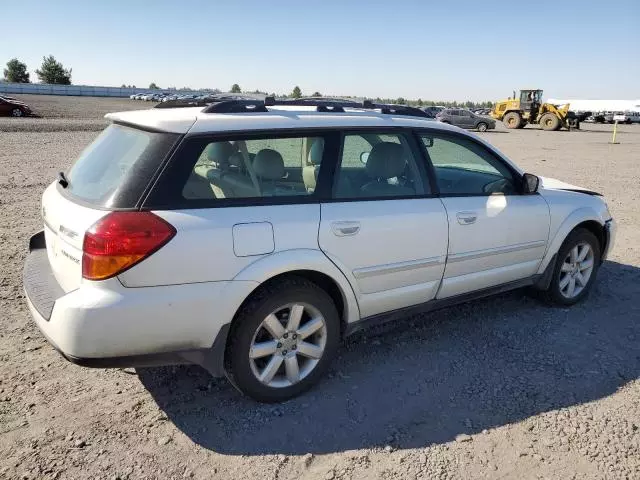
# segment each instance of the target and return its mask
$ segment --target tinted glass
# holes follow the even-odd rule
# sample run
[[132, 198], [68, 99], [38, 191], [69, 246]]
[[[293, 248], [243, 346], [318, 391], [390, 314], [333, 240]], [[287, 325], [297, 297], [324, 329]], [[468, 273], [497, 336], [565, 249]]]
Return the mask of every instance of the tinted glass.
[[[164, 157], [176, 140], [177, 135], [171, 134], [150, 132], [115, 124], [112, 124], [103, 131], [81, 154], [67, 174], [69, 184], [65, 190], [70, 194], [89, 203], [105, 206], [110, 206], [116, 192], [132, 179], [126, 177], [135, 176], [136, 191], [142, 191], [151, 177], [139, 174], [146, 169], [141, 165], [147, 157], [151, 156], [156, 166]], [[128, 175], [136, 171], [135, 175]]]
[[333, 193], [334, 198], [349, 199], [358, 199], [388, 197], [402, 197], [423, 195], [428, 192], [427, 182], [419, 169], [414, 155], [406, 138], [402, 135], [369, 132], [358, 134], [349, 134], [344, 136], [341, 159], [336, 171]]
[[183, 198], [193, 200], [253, 198], [258, 197], [302, 196], [314, 194], [325, 142], [321, 137], [292, 137], [288, 138], [241, 139], [230, 141], [216, 141], [202, 144], [197, 152], [198, 158], [187, 181], [183, 186], [182, 193]]
[[429, 134], [422, 137], [429, 157], [434, 167], [441, 194], [466, 195], [487, 195], [496, 193], [509, 194], [517, 193], [512, 172], [505, 164], [482, 147], [467, 139]]

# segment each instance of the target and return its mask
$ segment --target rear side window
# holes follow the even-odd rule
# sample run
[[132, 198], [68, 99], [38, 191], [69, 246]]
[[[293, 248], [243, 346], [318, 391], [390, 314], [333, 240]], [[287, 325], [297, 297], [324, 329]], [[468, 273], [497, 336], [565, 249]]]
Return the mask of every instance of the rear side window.
[[182, 198], [188, 200], [209, 200], [301, 196], [311, 196], [315, 191], [324, 149], [324, 141], [323, 137], [306, 136], [300, 137], [250, 138], [204, 142], [195, 147], [196, 161], [191, 172], [182, 189]]
[[103, 131], [81, 154], [67, 174], [69, 184], [65, 190], [68, 194], [85, 202], [96, 206], [128, 208], [135, 206], [157, 168], [179, 136], [171, 133], [151, 132], [116, 124], [112, 124]]

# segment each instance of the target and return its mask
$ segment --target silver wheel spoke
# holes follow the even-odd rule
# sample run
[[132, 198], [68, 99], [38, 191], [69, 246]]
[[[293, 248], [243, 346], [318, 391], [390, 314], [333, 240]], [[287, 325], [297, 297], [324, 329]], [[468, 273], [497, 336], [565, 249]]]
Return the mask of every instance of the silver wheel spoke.
[[303, 327], [298, 329], [297, 333], [301, 339], [305, 339], [320, 329], [324, 326], [324, 322], [322, 318], [313, 318], [307, 322]]
[[559, 284], [560, 290], [563, 290], [569, 283], [571, 279], [571, 276], [567, 274], [560, 280]]
[[582, 248], [577, 258], [577, 261], [580, 262], [584, 261], [589, 253], [590, 249], [591, 248], [587, 245], [582, 245]]
[[297, 356], [293, 355], [285, 358], [285, 366], [286, 376], [289, 381], [293, 384], [298, 382], [300, 378], [299, 366]]
[[584, 278], [580, 272], [577, 272], [575, 276], [575, 280], [576, 282], [579, 287], [584, 287], [586, 283], [585, 279]]
[[570, 255], [570, 261], [572, 264], [576, 263], [578, 255], [578, 246], [576, 246], [571, 250]]
[[310, 343], [302, 341], [297, 346], [298, 353], [307, 357], [315, 359], [319, 359], [322, 355], [323, 349], [320, 347]]
[[569, 297], [573, 297], [575, 290], [576, 286], [576, 282], [574, 277], [570, 277], [567, 292], [567, 296]]
[[296, 304], [291, 307], [288, 321], [286, 329], [290, 332], [294, 332], [297, 331], [304, 311], [304, 306]]
[[579, 265], [579, 269], [582, 271], [592, 267], [593, 265], [593, 260], [591, 259], [590, 259], [582, 261]]
[[274, 377], [283, 361], [283, 357], [279, 355], [274, 355], [261, 373], [260, 376], [260, 380], [264, 383], [269, 383]]
[[561, 268], [561, 271], [564, 272], [570, 272], [572, 271], [572, 267], [570, 263], [568, 263], [564, 262]]
[[281, 338], [285, 332], [284, 328], [278, 319], [274, 314], [270, 314], [263, 322], [264, 327], [272, 336], [275, 339]]
[[261, 358], [275, 353], [277, 349], [278, 342], [275, 340], [252, 344], [250, 352], [250, 358], [254, 359], [257, 358]]

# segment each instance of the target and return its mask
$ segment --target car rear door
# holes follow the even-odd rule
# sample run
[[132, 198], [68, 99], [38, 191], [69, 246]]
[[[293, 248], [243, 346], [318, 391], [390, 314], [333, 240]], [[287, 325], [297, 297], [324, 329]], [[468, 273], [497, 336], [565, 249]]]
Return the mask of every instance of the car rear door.
[[533, 276], [537, 271], [547, 246], [550, 218], [548, 205], [540, 194], [520, 194], [521, 179], [518, 173], [487, 148], [466, 135], [440, 132], [424, 132], [421, 137], [430, 161], [434, 169], [442, 201], [447, 211], [449, 230], [448, 256], [442, 284], [438, 293], [438, 298], [444, 298], [524, 279]]
[[336, 153], [337, 161], [328, 198], [322, 202], [319, 235], [319, 245], [323, 252], [340, 268], [351, 283], [359, 303], [361, 316], [365, 317], [425, 302], [434, 298], [442, 278], [447, 248], [448, 232], [446, 213], [441, 201], [433, 194], [420, 153], [414, 139], [402, 131], [347, 131], [341, 135]]

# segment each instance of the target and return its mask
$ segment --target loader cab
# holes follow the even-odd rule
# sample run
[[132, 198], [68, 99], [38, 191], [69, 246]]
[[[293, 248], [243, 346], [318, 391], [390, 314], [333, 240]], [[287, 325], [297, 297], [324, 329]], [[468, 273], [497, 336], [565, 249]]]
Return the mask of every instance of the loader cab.
[[543, 91], [541, 90], [520, 90], [520, 99], [521, 109], [526, 111], [530, 109], [533, 104], [540, 105], [542, 97]]
[[522, 112], [529, 113], [529, 118], [535, 118], [541, 103], [543, 91], [541, 90], [520, 90], [520, 108]]

